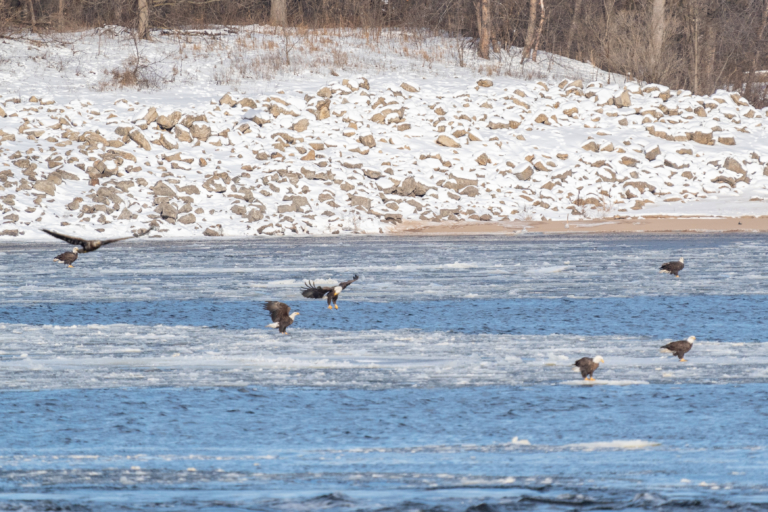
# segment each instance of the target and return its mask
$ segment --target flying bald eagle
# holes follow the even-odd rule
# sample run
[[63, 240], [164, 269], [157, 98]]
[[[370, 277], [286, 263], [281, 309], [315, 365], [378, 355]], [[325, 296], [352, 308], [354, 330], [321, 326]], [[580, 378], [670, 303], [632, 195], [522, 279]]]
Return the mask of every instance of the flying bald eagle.
[[[148, 229], [141, 233], [133, 236], [115, 239], [103, 240], [87, 240], [54, 232], [47, 229], [42, 229], [42, 231], [54, 237], [73, 245], [79, 245], [82, 249], [76, 252], [83, 253], [92, 252], [105, 245], [133, 238], [137, 238], [145, 235], [152, 231], [155, 227], [151, 225]], [[71, 253], [63, 253], [66, 254], [73, 254]]]
[[290, 307], [283, 303], [275, 301], [270, 301], [265, 303], [263, 309], [269, 311], [272, 319], [273, 323], [267, 325], [268, 328], [277, 328], [281, 334], [287, 334], [286, 329], [289, 326], [294, 322], [295, 317], [299, 315], [299, 312], [290, 313]]
[[340, 283], [338, 285], [330, 287], [318, 287], [312, 282], [305, 282], [305, 287], [301, 289], [302, 295], [306, 298], [320, 299], [327, 295], [328, 309], [332, 309], [332, 307], [338, 308], [336, 303], [341, 291], [360, 278], [355, 274], [352, 280]]
[[594, 381], [593, 372], [598, 368], [600, 363], [604, 363], [602, 356], [597, 356], [593, 358], [584, 357], [578, 360], [574, 364], [574, 366], [578, 367], [578, 371], [580, 371], [582, 376], [585, 380], [589, 380]]
[[677, 356], [680, 362], [686, 362], [686, 359], [684, 359], [684, 355], [691, 350], [696, 339], [696, 336], [691, 336], [685, 340], [672, 342], [662, 347], [661, 346], [661, 351], [667, 353], [671, 353]]
[[59, 255], [55, 257], [53, 261], [58, 263], [62, 263], [66, 264], [69, 268], [73, 268], [72, 263], [77, 260], [78, 256], [78, 247], [74, 247], [71, 252], [66, 252]]
[[660, 268], [661, 273], [667, 273], [672, 274], [679, 278], [679, 272], [683, 270], [684, 266], [684, 258], [680, 257], [679, 261], [668, 262], [662, 265]]

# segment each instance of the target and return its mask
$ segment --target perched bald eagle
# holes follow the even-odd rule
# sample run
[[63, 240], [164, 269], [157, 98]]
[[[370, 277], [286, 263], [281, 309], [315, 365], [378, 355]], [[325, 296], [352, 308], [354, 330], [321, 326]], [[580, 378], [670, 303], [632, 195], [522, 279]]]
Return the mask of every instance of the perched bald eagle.
[[69, 268], [73, 268], [72, 264], [77, 260], [78, 256], [78, 247], [74, 247], [71, 252], [66, 252], [59, 255], [55, 257], [53, 261], [58, 263], [62, 263], [66, 264]]
[[593, 372], [598, 368], [600, 363], [604, 363], [602, 356], [597, 356], [593, 358], [584, 357], [578, 360], [574, 364], [574, 366], [578, 367], [578, 371], [580, 371], [582, 376], [585, 380], [590, 380], [594, 381]]
[[686, 359], [684, 359], [684, 355], [691, 350], [696, 339], [696, 336], [691, 336], [685, 340], [672, 342], [660, 348], [663, 353], [671, 353], [675, 355], [679, 358], [680, 362], [686, 362]]
[[679, 261], [668, 262], [662, 265], [660, 268], [661, 273], [667, 273], [672, 274], [679, 278], [679, 272], [683, 270], [684, 266], [684, 258], [680, 257]]
[[[77, 252], [84, 253], [92, 252], [103, 246], [120, 241], [126, 240], [143, 236], [155, 229], [154, 226], [150, 226], [148, 229], [134, 236], [115, 239], [101, 240], [87, 240], [72, 236], [60, 234], [43, 228], [42, 231], [54, 237], [73, 245], [79, 245], [82, 249]], [[67, 255], [72, 253], [63, 253]]]
[[340, 283], [338, 285], [330, 287], [318, 287], [312, 282], [305, 282], [305, 287], [301, 289], [303, 296], [307, 298], [320, 299], [327, 295], [328, 309], [332, 309], [332, 307], [338, 308], [336, 303], [339, 296], [342, 291], [351, 284], [360, 278], [355, 274], [352, 280]]
[[299, 312], [290, 313], [290, 307], [283, 303], [275, 301], [270, 301], [265, 303], [263, 309], [269, 311], [273, 322], [265, 327], [278, 329], [281, 334], [287, 334], [285, 329], [294, 322], [295, 317], [299, 315]]

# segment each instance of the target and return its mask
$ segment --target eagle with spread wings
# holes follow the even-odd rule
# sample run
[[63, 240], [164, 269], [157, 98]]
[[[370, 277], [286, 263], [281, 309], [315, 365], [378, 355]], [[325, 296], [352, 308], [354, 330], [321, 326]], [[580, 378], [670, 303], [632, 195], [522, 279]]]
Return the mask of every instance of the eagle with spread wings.
[[320, 299], [327, 296], [328, 309], [332, 309], [334, 307], [338, 309], [337, 301], [340, 294], [347, 287], [359, 279], [358, 275], [356, 273], [351, 280], [339, 283], [338, 285], [328, 287], [316, 286], [312, 281], [305, 282], [305, 287], [301, 289], [302, 295], [306, 298]]

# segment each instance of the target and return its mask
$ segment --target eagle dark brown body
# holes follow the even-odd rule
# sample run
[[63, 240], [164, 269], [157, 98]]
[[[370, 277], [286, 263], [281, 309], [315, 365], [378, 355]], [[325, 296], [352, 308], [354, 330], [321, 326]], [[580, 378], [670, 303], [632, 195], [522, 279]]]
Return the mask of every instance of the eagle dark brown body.
[[598, 368], [600, 363], [605, 362], [601, 356], [597, 356], [593, 358], [584, 357], [578, 360], [574, 364], [574, 366], [578, 367], [584, 380], [595, 380], [593, 374]]
[[660, 348], [662, 352], [672, 353], [677, 356], [681, 362], [687, 362], [684, 358], [685, 354], [691, 350], [695, 341], [695, 336], [690, 336], [687, 340], [683, 340], [672, 342]]
[[267, 327], [276, 328], [283, 334], [287, 334], [286, 330], [294, 321], [295, 317], [299, 315], [299, 312], [290, 313], [290, 307], [282, 302], [274, 301], [265, 302], [263, 309], [269, 311], [273, 322], [272, 324], [267, 325]]
[[332, 307], [338, 308], [336, 303], [341, 292], [347, 287], [359, 279], [358, 275], [356, 273], [351, 280], [340, 283], [338, 285], [330, 287], [318, 287], [312, 282], [305, 282], [305, 287], [301, 289], [302, 295], [306, 298], [320, 299], [327, 295], [328, 309], [332, 309]]
[[58, 263], [62, 263], [66, 264], [69, 268], [73, 268], [73, 263], [77, 260], [78, 256], [78, 248], [76, 247], [70, 252], [66, 252], [59, 255], [55, 257], [53, 261]]
[[660, 269], [662, 273], [668, 273], [679, 277], [679, 272], [683, 270], [684, 266], [684, 258], [680, 258], [679, 261], [668, 262], [662, 265]]

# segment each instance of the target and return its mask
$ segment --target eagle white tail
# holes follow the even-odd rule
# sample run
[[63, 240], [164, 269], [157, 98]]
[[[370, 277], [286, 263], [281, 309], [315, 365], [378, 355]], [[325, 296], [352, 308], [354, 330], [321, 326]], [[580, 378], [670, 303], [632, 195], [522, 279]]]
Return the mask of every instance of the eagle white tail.
[[575, 366], [573, 366], [572, 369], [573, 372], [577, 372], [577, 373], [581, 371], [579, 367]]
[[665, 273], [670, 274], [671, 272], [667, 270], [661, 270], [660, 273]]
[[665, 353], [669, 354], [673, 353], [672, 351], [666, 348], [662, 348], [659, 350], [663, 353]]
[[279, 323], [277, 322], [272, 323], [265, 326], [268, 328], [277, 328], [279, 327]]

